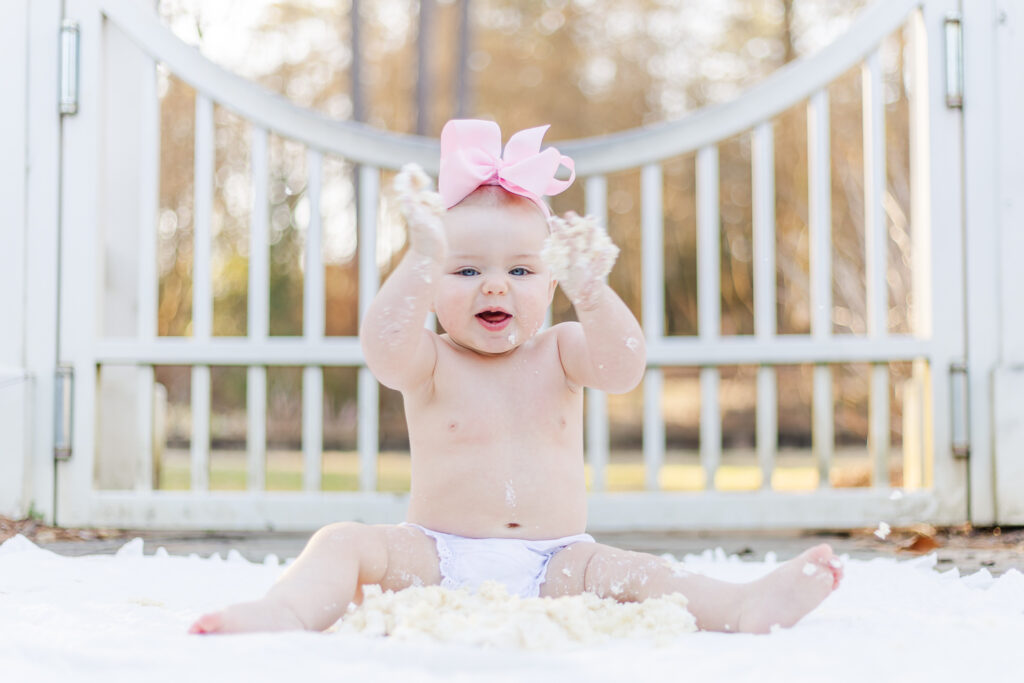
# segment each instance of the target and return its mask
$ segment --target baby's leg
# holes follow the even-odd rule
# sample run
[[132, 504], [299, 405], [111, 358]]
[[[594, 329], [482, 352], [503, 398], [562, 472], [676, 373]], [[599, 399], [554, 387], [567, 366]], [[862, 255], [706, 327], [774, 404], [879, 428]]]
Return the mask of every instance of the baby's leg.
[[440, 582], [439, 565], [435, 542], [418, 529], [404, 526], [369, 526], [353, 523], [336, 523], [320, 529], [311, 539], [296, 561], [283, 574], [263, 599], [232, 605], [222, 611], [203, 615], [190, 628], [190, 633], [216, 633], [283, 630], [324, 630], [342, 616], [350, 603], [361, 601], [361, 585], [378, 584], [385, 590], [399, 590], [414, 585], [432, 585]]
[[696, 618], [698, 627], [705, 630], [765, 633], [774, 625], [791, 626], [822, 602], [838, 585], [842, 575], [841, 568], [830, 547], [824, 544], [811, 548], [760, 579], [744, 584], [721, 581], [686, 571], [679, 566], [650, 554], [626, 551], [598, 544], [576, 543], [554, 556], [549, 564], [546, 580], [541, 589], [542, 596], [572, 595], [586, 591], [625, 602], [632, 602], [677, 592], [687, 596], [689, 610]]

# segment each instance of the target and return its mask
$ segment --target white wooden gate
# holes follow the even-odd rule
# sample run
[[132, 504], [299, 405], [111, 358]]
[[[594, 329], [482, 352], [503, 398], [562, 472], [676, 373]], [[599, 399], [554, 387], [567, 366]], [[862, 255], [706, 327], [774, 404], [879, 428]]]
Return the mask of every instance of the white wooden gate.
[[[957, 0], [885, 0], [867, 9], [848, 33], [812, 59], [792, 63], [734, 101], [698, 111], [683, 120], [599, 138], [558, 144], [575, 159], [590, 214], [605, 215], [608, 173], [642, 168], [643, 319], [650, 360], [644, 383], [643, 453], [647, 490], [623, 494], [605, 491], [609, 426], [604, 395], [587, 394], [587, 457], [593, 476], [590, 519], [592, 529], [846, 527], [917, 521], [956, 523], [967, 520], [967, 463], [957, 455], [966, 408], [957, 371], [965, 360], [961, 111], [947, 101], [956, 82], [945, 66]], [[378, 385], [363, 365], [357, 338], [324, 338], [319, 212], [321, 164], [325, 154], [359, 164], [359, 305], [362, 312], [380, 284], [375, 255], [380, 172], [413, 160], [436, 171], [437, 141], [385, 133], [300, 109], [209, 63], [162, 25], [149, 3], [129, 0], [65, 0], [65, 24], [69, 45], [78, 37], [77, 92], [68, 91], [68, 113], [63, 120], [59, 362], [74, 372], [69, 456], [57, 465], [58, 523], [174, 528], [309, 529], [340, 518], [393, 523], [403, 517], [406, 496], [377, 491]], [[156, 229], [159, 158], [157, 63], [196, 89], [194, 293], [192, 337], [157, 337]], [[210, 367], [246, 366], [248, 406], [266, 406], [267, 366], [303, 367], [303, 491], [265, 492], [266, 415], [248, 410], [248, 492], [209, 491]], [[868, 329], [866, 335], [832, 335], [832, 279], [829, 84], [859, 64], [863, 73], [865, 224]], [[213, 337], [210, 251], [215, 102], [251, 122], [252, 194], [247, 337]], [[914, 334], [889, 334], [886, 315], [885, 116], [878, 48], [887, 35], [903, 29], [910, 49]], [[773, 119], [803, 102], [807, 108], [812, 301], [810, 335], [779, 335], [776, 328]], [[271, 132], [307, 147], [312, 220], [307, 235], [304, 332], [300, 337], [269, 337], [268, 310], [267, 139]], [[755, 333], [747, 336], [720, 335], [718, 153], [720, 142], [745, 131], [752, 134]], [[666, 335], [663, 277], [662, 163], [687, 153], [696, 153], [699, 336]], [[778, 432], [776, 366], [813, 362], [813, 439], [821, 485], [815, 490], [788, 492], [771, 490]], [[153, 367], [159, 365], [190, 365], [192, 394], [191, 491], [152, 491]], [[757, 455], [765, 484], [758, 491], [726, 492], [713, 490], [721, 458], [720, 367], [757, 365]], [[700, 460], [708, 487], [699, 493], [658, 490], [666, 446], [662, 397], [664, 368], [700, 367], [701, 417]], [[831, 488], [828, 475], [833, 455], [833, 369], [842, 362], [871, 364], [869, 443], [873, 465], [871, 487]], [[323, 367], [352, 366], [358, 369], [360, 492], [320, 491]], [[134, 434], [135, 488], [101, 491], [95, 484], [98, 376], [128, 372], [134, 389], [115, 418]], [[919, 410], [905, 460], [904, 489], [896, 493], [888, 486], [890, 362], [913, 362], [906, 404]], [[110, 279], [131, 277], [133, 297], [100, 311]], [[110, 226], [126, 222], [138, 226], [133, 240], [110, 239]], [[106, 267], [111, 263], [136, 263], [134, 272]]]

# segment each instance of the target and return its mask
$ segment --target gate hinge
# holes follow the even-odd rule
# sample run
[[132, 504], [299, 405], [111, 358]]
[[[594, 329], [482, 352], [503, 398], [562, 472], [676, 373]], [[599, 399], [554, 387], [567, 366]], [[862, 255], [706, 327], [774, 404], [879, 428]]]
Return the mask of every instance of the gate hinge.
[[953, 456], [957, 458], [968, 458], [970, 454], [968, 390], [968, 370], [965, 363], [954, 363], [950, 366], [951, 442]]
[[54, 399], [54, 458], [59, 461], [65, 461], [71, 458], [72, 449], [73, 401], [74, 397], [73, 386], [74, 377], [73, 368], [69, 366], [61, 366], [56, 369], [55, 376]]
[[72, 115], [77, 114], [79, 101], [79, 47], [80, 29], [78, 23], [66, 19], [61, 25], [60, 56], [60, 78], [59, 111], [61, 115]]
[[945, 91], [946, 107], [951, 108], [963, 108], [964, 73], [962, 27], [960, 13], [952, 13], [947, 15], [944, 22], [945, 44]]

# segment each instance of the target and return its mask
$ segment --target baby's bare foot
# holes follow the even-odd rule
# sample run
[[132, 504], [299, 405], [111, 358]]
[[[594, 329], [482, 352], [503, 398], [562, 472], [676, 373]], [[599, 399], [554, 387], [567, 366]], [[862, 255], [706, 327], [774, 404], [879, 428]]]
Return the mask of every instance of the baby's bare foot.
[[739, 631], [752, 633], [768, 633], [773, 626], [790, 627], [821, 603], [840, 583], [842, 576], [842, 564], [827, 544], [822, 544], [807, 550], [797, 557], [787, 562], [766, 576], [748, 585], [748, 589], [739, 620]]
[[232, 605], [219, 612], [205, 614], [195, 621], [189, 629], [190, 634], [211, 634], [292, 630], [301, 630], [305, 627], [292, 610], [283, 605], [266, 600], [259, 600]]

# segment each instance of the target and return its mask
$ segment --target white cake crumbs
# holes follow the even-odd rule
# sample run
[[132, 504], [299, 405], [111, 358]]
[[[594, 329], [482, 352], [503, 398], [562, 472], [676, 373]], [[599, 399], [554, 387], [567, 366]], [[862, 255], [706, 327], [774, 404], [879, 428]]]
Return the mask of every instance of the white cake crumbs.
[[628, 337], [625, 341], [626, 348], [632, 351], [636, 351], [639, 346], [639, 341], [632, 337]]
[[429, 177], [417, 163], [406, 163], [396, 176], [393, 182], [394, 191], [402, 205], [415, 204], [423, 207], [436, 215], [444, 214], [444, 206], [439, 194], [431, 190], [432, 183]]
[[812, 563], [808, 562], [803, 565], [802, 571], [804, 575], [811, 576], [818, 572], [818, 568]]
[[837, 569], [843, 566], [842, 562], [839, 558], [833, 557], [829, 562], [829, 566]]
[[890, 533], [891, 529], [890, 525], [885, 522], [880, 522], [878, 528], [874, 531], [874, 535], [880, 539], [884, 540]]
[[503, 586], [495, 582], [484, 582], [476, 594], [434, 586], [382, 592], [378, 585], [365, 586], [363, 603], [348, 613], [337, 627], [338, 632], [390, 637], [402, 640], [428, 640], [507, 649], [554, 650], [617, 639], [644, 639], [661, 646], [670, 644], [680, 636], [697, 630], [695, 619], [686, 608], [687, 599], [679, 593], [635, 603], [619, 603], [611, 599], [602, 599], [591, 593], [557, 598], [521, 598], [509, 595]]
[[505, 498], [506, 504], [510, 507], [516, 507], [517, 501], [515, 491], [510, 481], [506, 481], [505, 486]]
[[566, 567], [561, 570], [561, 572], [566, 576], [571, 578], [572, 574], [571, 570], [567, 567]]
[[[431, 190], [432, 182], [420, 166], [408, 162], [394, 178], [393, 187], [399, 210], [406, 221], [410, 234], [410, 243], [413, 251], [435, 260], [443, 252], [443, 230], [441, 218], [445, 213], [444, 206], [439, 194]], [[429, 271], [423, 279], [429, 283], [430, 279]]]
[[551, 270], [553, 278], [559, 282], [574, 304], [579, 303], [593, 293], [611, 270], [620, 251], [611, 241], [606, 231], [601, 228], [596, 218], [589, 216], [581, 217], [573, 212], [567, 212], [564, 219], [556, 216], [549, 219], [550, 234], [545, 242], [541, 257]]

